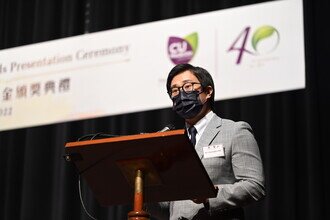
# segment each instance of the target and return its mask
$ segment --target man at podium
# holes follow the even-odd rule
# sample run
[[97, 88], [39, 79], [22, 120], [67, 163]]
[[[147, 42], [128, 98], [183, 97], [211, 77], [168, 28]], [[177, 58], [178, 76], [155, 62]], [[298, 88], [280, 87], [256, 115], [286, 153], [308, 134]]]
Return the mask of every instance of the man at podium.
[[207, 70], [187, 64], [179, 64], [172, 69], [169, 74], [167, 80], [167, 91], [173, 103], [173, 110], [181, 117], [185, 120], [187, 130], [189, 137], [197, 152], [214, 186], [218, 188], [217, 198], [196, 198], [191, 200], [164, 202], [159, 204], [160, 209], [156, 210], [149, 210], [154, 217], [161, 219], [161, 213], [168, 212], [170, 220], [185, 219], [195, 219], [240, 220], [244, 218], [243, 206], [255, 201], [262, 199], [265, 195], [264, 179], [262, 162], [257, 143], [252, 133], [251, 127], [246, 122], [235, 122], [231, 120], [221, 118], [214, 113], [214, 82]]

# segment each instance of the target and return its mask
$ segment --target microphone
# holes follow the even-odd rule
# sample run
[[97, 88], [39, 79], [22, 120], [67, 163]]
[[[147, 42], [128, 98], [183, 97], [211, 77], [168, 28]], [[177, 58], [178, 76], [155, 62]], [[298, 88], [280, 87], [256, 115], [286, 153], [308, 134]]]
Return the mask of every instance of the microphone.
[[164, 132], [172, 130], [176, 129], [175, 128], [175, 126], [173, 124], [169, 124], [167, 125], [162, 129], [157, 132]]

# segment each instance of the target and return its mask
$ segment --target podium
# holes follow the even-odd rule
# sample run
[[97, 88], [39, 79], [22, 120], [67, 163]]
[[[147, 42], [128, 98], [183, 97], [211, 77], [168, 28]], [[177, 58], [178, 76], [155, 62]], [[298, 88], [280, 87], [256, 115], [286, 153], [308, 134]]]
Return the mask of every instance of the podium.
[[128, 219], [149, 219], [149, 215], [143, 211], [143, 202], [158, 202], [165, 201], [186, 200], [198, 198], [210, 198], [215, 197], [217, 192], [212, 183], [193, 146], [190, 142], [184, 129], [161, 132], [141, 134], [75, 142], [70, 142], [65, 145], [66, 159], [74, 163], [79, 173], [85, 180], [92, 191], [96, 199], [101, 206], [107, 206], [134, 203], [134, 210], [128, 214]]

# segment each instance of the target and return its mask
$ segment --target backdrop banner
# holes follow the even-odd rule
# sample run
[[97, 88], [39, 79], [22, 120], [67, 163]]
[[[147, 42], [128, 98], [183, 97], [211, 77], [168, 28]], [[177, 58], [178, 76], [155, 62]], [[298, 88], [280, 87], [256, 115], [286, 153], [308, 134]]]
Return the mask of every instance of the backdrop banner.
[[174, 65], [181, 63], [189, 63], [206, 68], [214, 78], [216, 86], [215, 99], [220, 100], [305, 88], [304, 36], [303, 27], [303, 9], [301, 0], [287, 0], [270, 2], [160, 21], [40, 43], [0, 51], [0, 131], [12, 129], [61, 122], [170, 107], [171, 103], [167, 94], [165, 85], [167, 74]]

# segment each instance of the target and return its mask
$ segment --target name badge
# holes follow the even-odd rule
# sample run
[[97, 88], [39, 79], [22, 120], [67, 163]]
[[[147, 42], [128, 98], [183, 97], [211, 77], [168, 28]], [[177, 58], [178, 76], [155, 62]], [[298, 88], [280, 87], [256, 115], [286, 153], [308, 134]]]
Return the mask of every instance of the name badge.
[[210, 158], [219, 157], [223, 157], [225, 156], [225, 152], [224, 152], [225, 150], [223, 145], [221, 144], [217, 144], [219, 145], [212, 145], [204, 147], [203, 148], [204, 158]]

